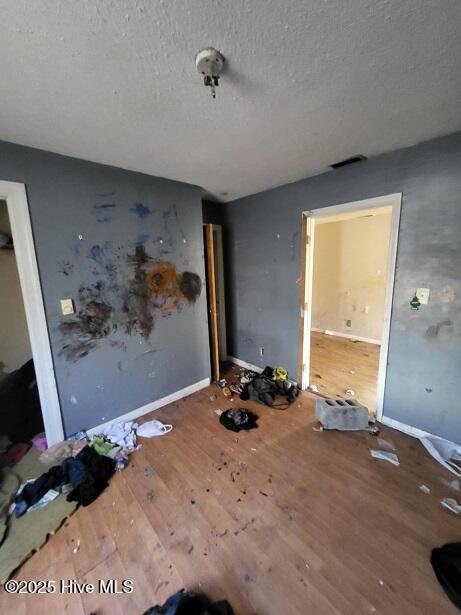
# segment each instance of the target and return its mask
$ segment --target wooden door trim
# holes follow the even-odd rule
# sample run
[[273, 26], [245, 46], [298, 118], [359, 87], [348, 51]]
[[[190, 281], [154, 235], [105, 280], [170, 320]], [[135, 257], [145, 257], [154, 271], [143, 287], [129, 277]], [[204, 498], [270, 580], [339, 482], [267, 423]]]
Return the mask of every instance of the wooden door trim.
[[209, 303], [208, 310], [210, 327], [211, 371], [213, 381], [219, 380], [220, 375], [219, 362], [218, 327], [217, 306], [216, 273], [216, 266], [214, 254], [214, 249], [213, 224], [205, 224], [206, 253], [207, 263], [207, 282]]

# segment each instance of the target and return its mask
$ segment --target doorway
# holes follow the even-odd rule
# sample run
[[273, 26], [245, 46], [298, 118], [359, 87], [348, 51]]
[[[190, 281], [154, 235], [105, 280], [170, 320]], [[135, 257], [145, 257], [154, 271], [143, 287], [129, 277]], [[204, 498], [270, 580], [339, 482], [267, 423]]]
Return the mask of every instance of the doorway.
[[[0, 383], [2, 392], [7, 396], [11, 394], [11, 387], [20, 377], [31, 378], [32, 382], [28, 386], [35, 386], [38, 405], [48, 445], [52, 445], [63, 440], [64, 434], [47, 326], [30, 219], [26, 192], [24, 184], [12, 182], [0, 181], [1, 218], [4, 238], [8, 241], [0, 251], [4, 254], [5, 268], [1, 277], [15, 274], [17, 309], [15, 325], [21, 336], [21, 352], [14, 355], [10, 352], [8, 357], [0, 358], [5, 364], [3, 377]], [[7, 349], [16, 343], [10, 327], [3, 327], [2, 334], [6, 336], [1, 347]], [[33, 393], [32, 387], [27, 393]], [[6, 301], [3, 308], [7, 309]], [[13, 309], [9, 303], [8, 309]]]
[[367, 406], [370, 412], [381, 419], [384, 394], [393, 288], [401, 199], [401, 193], [319, 209], [303, 214], [303, 233], [301, 269], [300, 358], [299, 378], [303, 389], [307, 388], [324, 396], [344, 399], [353, 398]]

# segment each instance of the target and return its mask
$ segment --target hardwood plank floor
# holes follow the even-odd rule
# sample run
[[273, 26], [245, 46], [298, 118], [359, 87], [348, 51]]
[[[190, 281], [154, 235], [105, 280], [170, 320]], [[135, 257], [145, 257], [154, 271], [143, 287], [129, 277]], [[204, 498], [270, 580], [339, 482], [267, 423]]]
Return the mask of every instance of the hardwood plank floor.
[[311, 335], [311, 356], [310, 379], [311, 384], [315, 384], [321, 394], [336, 398], [346, 398], [350, 397], [346, 392], [349, 388], [355, 392], [354, 398], [366, 405], [371, 413], [376, 414], [376, 394], [380, 347], [379, 345], [362, 342], [356, 342], [349, 339], [328, 335], [313, 331]]
[[[121, 595], [89, 594], [76, 595], [62, 594], [23, 596], [0, 593], [0, 613], [126, 614], [138, 615], [153, 604], [160, 603], [181, 587], [198, 589], [217, 599], [227, 597], [238, 615], [330, 615], [368, 613], [388, 615], [449, 615], [458, 612], [445, 596], [433, 574], [429, 560], [432, 547], [460, 539], [460, 519], [440, 506], [442, 496], [456, 497], [440, 480], [453, 478], [428, 455], [418, 441], [383, 426], [380, 436], [394, 441], [401, 464], [398, 468], [370, 457], [369, 449], [378, 447], [376, 438], [366, 433], [314, 432], [313, 397], [305, 393], [286, 411], [278, 411], [236, 399], [231, 403], [213, 386], [149, 415], [175, 425], [174, 431], [162, 438], [140, 439], [143, 447], [132, 455], [129, 466], [113, 478], [108, 489], [90, 507], [79, 509], [39, 552], [29, 559], [17, 575], [16, 579], [71, 579], [94, 583], [101, 579], [133, 579], [134, 593]], [[223, 429], [214, 411], [233, 405], [250, 407], [260, 416], [258, 430], [237, 434]], [[418, 489], [421, 482], [431, 488], [430, 496]]]

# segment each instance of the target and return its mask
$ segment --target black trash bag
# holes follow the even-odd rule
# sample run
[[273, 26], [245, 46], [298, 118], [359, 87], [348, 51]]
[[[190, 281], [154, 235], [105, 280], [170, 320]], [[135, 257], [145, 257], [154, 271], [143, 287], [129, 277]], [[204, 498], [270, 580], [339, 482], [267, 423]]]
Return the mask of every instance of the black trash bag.
[[234, 611], [226, 600], [212, 603], [205, 595], [182, 589], [173, 595], [161, 606], [157, 605], [145, 611], [144, 615], [234, 615]]
[[[261, 374], [256, 375], [250, 383], [246, 384], [240, 396], [242, 400], [249, 400], [258, 402], [276, 409], [287, 409], [299, 394], [299, 389], [297, 385], [288, 380], [282, 381], [275, 381], [272, 379], [273, 369], [268, 365]], [[285, 399], [280, 400], [280, 396]]]
[[431, 563], [435, 574], [440, 584], [451, 601], [461, 610], [461, 543], [449, 543], [440, 548], [436, 548], [432, 550], [431, 559]]
[[220, 416], [220, 423], [229, 430], [236, 432], [257, 428], [258, 426], [256, 422], [259, 417], [252, 412], [244, 408], [232, 408], [223, 412]]

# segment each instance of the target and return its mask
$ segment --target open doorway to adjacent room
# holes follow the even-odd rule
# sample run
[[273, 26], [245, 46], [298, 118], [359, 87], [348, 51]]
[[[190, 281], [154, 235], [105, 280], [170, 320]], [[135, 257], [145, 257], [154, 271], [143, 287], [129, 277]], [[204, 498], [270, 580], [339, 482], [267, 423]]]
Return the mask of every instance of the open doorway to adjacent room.
[[0, 279], [1, 283], [0, 306], [0, 467], [14, 466], [34, 443], [39, 450], [63, 439], [63, 429], [47, 327], [25, 187], [19, 183], [0, 181]]
[[0, 338], [0, 467], [18, 461], [27, 450], [33, 437], [44, 431], [44, 427], [26, 318], [9, 215], [6, 200], [0, 200], [0, 279], [3, 290], [0, 294], [0, 319], [2, 324]]
[[304, 257], [301, 320], [303, 347], [302, 378], [303, 386], [324, 396], [344, 399], [353, 398], [367, 406], [371, 413], [381, 417], [384, 390], [389, 330], [401, 195], [397, 194], [310, 211], [303, 220], [303, 227], [306, 253]]

